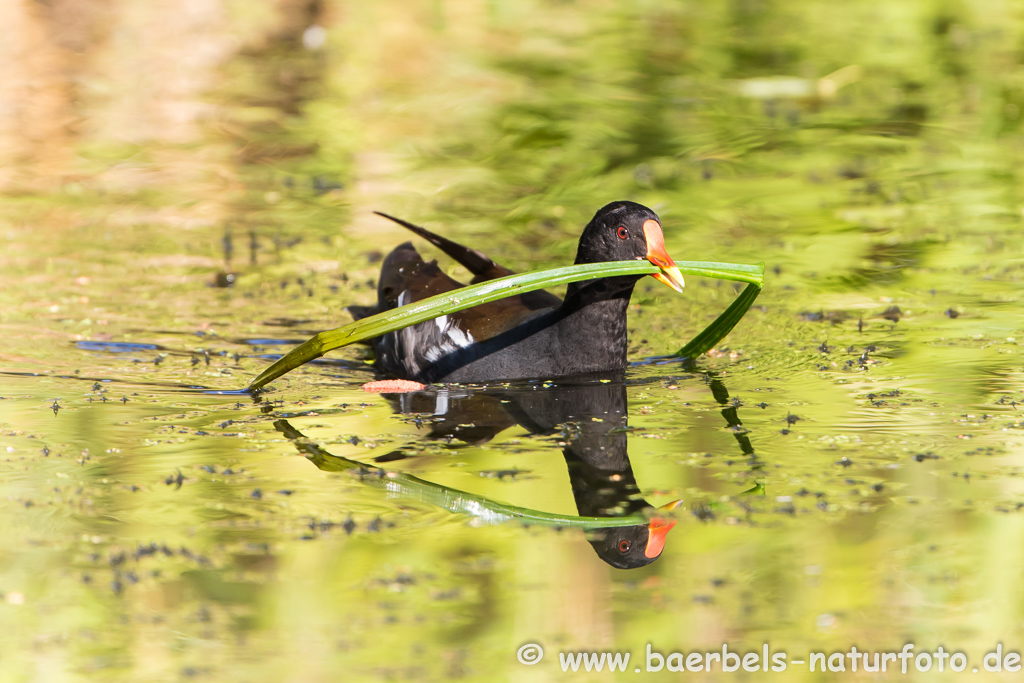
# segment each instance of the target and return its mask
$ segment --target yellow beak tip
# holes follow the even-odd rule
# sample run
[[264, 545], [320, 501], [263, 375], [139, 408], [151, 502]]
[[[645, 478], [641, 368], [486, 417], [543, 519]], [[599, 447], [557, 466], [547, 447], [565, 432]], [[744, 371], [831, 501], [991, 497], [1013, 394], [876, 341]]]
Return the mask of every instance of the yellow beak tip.
[[682, 275], [676, 267], [672, 266], [667, 268], [663, 267], [661, 272], [653, 275], [654, 278], [670, 287], [679, 293], [683, 293], [683, 289], [685, 285]]

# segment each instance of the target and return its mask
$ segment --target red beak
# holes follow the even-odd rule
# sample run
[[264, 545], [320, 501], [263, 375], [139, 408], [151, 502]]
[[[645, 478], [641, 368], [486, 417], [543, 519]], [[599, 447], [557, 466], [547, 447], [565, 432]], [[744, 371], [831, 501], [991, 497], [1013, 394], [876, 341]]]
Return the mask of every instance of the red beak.
[[667, 534], [676, 524], [676, 520], [668, 520], [660, 518], [652, 518], [648, 526], [649, 532], [648, 541], [644, 553], [646, 557], [652, 559], [657, 557], [663, 552]]
[[647, 258], [651, 263], [661, 268], [661, 272], [653, 275], [653, 277], [681, 293], [685, 285], [682, 276], [677, 267], [667, 252], [664, 242], [663, 232], [659, 223], [653, 219], [649, 219], [644, 223], [643, 227], [648, 249]]

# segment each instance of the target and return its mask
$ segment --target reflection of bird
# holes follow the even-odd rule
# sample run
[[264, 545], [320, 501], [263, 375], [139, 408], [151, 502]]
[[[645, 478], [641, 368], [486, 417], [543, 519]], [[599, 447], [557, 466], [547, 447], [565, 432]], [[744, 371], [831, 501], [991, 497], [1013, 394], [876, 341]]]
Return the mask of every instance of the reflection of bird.
[[[376, 338], [377, 369], [403, 378], [424, 381], [466, 382], [537, 377], [555, 377], [578, 373], [616, 371], [626, 367], [626, 311], [633, 288], [641, 276], [618, 276], [569, 284], [564, 301], [549, 293], [539, 291], [511, 297], [453, 313]], [[621, 201], [602, 207], [585, 228], [579, 242], [576, 264], [647, 259], [662, 270], [653, 276], [680, 292], [684, 280], [666, 251], [659, 218], [653, 211], [637, 203]], [[464, 286], [446, 275], [434, 261], [425, 262], [410, 242], [400, 245], [385, 258], [379, 282], [377, 307], [350, 307], [355, 318], [405, 305]], [[474, 284], [513, 273], [476, 250], [470, 249], [401, 220], [386, 216], [415, 232], [472, 271]]]
[[[612, 382], [592, 380], [569, 384], [559, 383], [543, 390], [511, 387], [495, 391], [443, 390], [388, 396], [399, 412], [431, 413], [429, 438], [442, 438], [453, 436], [480, 444], [517, 423], [534, 434], [559, 434], [579, 516], [613, 518], [650, 514], [649, 523], [597, 528], [587, 532], [588, 541], [604, 561], [618, 568], [634, 568], [650, 564], [662, 554], [668, 532], [676, 522], [663, 517], [643, 498], [635, 479], [627, 452], [627, 405], [625, 388], [619, 376]], [[677, 506], [677, 502], [663, 507], [670, 510]]]
[[[582, 516], [616, 516], [652, 512], [652, 506], [643, 498], [634, 476], [626, 451], [626, 434], [620, 433], [602, 439], [601, 454], [575, 440], [568, 442], [563, 451], [578, 512]], [[674, 527], [675, 521], [662, 518], [654, 515], [647, 525], [635, 525], [595, 529], [587, 533], [588, 540], [599, 556], [613, 566], [620, 568], [633, 568], [647, 565], [662, 554], [668, 531]], [[676, 500], [663, 508], [670, 511], [681, 503]], [[605, 429], [617, 429], [604, 424]]]

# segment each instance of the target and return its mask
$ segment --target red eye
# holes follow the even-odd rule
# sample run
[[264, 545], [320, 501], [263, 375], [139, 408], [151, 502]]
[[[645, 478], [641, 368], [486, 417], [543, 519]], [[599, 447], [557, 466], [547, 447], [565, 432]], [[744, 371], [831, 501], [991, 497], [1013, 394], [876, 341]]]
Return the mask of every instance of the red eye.
[[629, 233], [626, 227], [621, 226], [617, 228], [617, 236], [621, 239], [626, 239], [629, 237]]
[[[622, 540], [618, 545], [618, 549], [623, 553], [628, 552], [631, 546], [630, 540]], [[625, 228], [620, 228], [620, 231], [625, 231]]]

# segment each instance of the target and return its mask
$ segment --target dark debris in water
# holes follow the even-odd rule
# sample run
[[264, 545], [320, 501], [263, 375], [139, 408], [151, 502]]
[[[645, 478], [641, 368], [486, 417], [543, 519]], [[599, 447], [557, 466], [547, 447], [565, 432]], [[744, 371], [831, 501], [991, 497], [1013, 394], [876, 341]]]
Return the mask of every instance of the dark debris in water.
[[213, 286], [220, 288], [228, 288], [233, 287], [236, 281], [238, 274], [234, 272], [219, 271], [216, 275], [213, 282]]
[[[161, 569], [141, 570], [148, 558], [158, 557], [163, 558], [177, 557], [205, 568], [214, 567], [213, 562], [203, 554], [194, 552], [183, 545], [176, 551], [165, 544], [152, 541], [148, 543], [138, 542], [133, 551], [117, 546], [110, 547], [105, 560], [99, 552], [89, 552], [86, 560], [93, 565], [105, 564], [111, 573], [111, 579], [107, 585], [115, 595], [120, 595], [129, 586], [141, 583], [145, 577], [157, 579], [163, 574]], [[81, 576], [82, 583], [89, 585], [94, 584], [94, 576], [84, 572]]]
[[[350, 514], [343, 522], [337, 522], [327, 519], [311, 519], [307, 525], [310, 532], [301, 536], [299, 540], [313, 540], [318, 536], [314, 534], [324, 535], [339, 527], [348, 536], [352, 535], [359, 528], [358, 524]], [[384, 521], [379, 515], [366, 524], [365, 529], [367, 533], [378, 533], [384, 528], [395, 527], [394, 523]]]
[[700, 521], [712, 521], [716, 517], [711, 507], [705, 503], [700, 503], [695, 505], [694, 505], [690, 512]]
[[898, 322], [903, 314], [901, 310], [898, 306], [889, 306], [881, 315], [881, 317], [894, 323]]
[[[889, 391], [877, 393], [872, 392], [865, 395], [865, 399], [873, 406], [879, 407], [882, 406], [890, 404], [882, 399], [900, 397], [903, 393], [898, 389], [894, 389]], [[902, 402], [901, 405], [907, 405], [907, 402]]]
[[846, 311], [826, 311], [822, 309], [816, 312], [812, 311], [803, 311], [798, 314], [799, 318], [806, 322], [828, 322], [834, 325], [838, 325], [851, 317]]
[[510, 469], [492, 470], [487, 470], [479, 472], [480, 476], [488, 478], [495, 478], [502, 481], [507, 478], [514, 481], [518, 478], [518, 475], [529, 472], [514, 467]]

